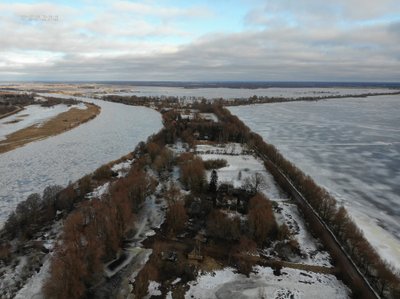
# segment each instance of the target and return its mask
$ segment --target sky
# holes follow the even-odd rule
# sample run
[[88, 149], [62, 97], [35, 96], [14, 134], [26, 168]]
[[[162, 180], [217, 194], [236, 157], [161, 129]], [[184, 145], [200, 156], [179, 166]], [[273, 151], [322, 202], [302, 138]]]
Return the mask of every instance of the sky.
[[213, 0], [162, 0], [156, 1], [100, 0], [10, 1], [0, 0], [0, 81], [28, 80], [83, 81], [243, 81], [303, 81], [400, 82], [400, 0], [334, 0], [330, 1], [312, 0]]

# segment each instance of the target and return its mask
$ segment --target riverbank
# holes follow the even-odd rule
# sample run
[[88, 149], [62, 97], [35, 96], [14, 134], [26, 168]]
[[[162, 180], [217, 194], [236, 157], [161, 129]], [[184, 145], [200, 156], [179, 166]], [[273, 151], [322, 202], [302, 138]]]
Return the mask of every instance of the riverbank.
[[36, 124], [8, 135], [6, 139], [0, 141], [0, 154], [7, 152], [31, 142], [47, 138], [64, 132], [72, 129], [96, 117], [100, 112], [100, 107], [96, 105], [87, 103], [86, 105], [86, 109], [72, 108], [69, 110], [60, 114], [41, 125]]

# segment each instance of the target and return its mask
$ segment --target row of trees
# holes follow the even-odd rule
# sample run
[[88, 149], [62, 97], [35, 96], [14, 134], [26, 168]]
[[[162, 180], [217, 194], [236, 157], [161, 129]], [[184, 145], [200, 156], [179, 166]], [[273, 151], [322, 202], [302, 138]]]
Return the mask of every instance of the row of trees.
[[17, 237], [24, 239], [30, 239], [34, 234], [38, 232], [46, 225], [50, 223], [55, 219], [57, 211], [62, 211], [70, 212], [75, 204], [81, 202], [86, 194], [92, 190], [89, 176], [85, 176], [75, 183], [68, 186], [66, 188], [56, 185], [46, 187], [42, 195], [35, 193], [28, 196], [27, 199], [19, 203], [16, 208], [15, 211], [10, 214], [5, 224], [3, 232], [10, 239]]
[[[324, 189], [316, 184], [311, 177], [307, 176], [292, 163], [285, 159], [273, 145], [265, 143], [261, 136], [252, 132], [236, 117], [231, 115], [227, 109], [219, 106], [214, 106], [214, 113], [221, 119], [229, 123], [235, 127], [237, 131], [236, 135], [245, 137], [247, 144], [257, 150], [260, 154], [265, 156], [285, 174], [293, 184], [303, 195], [313, 208], [341, 241], [346, 250], [364, 273], [375, 288], [381, 295], [394, 298], [400, 293], [400, 279], [392, 267], [382, 260], [378, 254], [365, 238], [362, 232], [347, 213], [344, 207], [339, 207], [335, 199]], [[275, 169], [266, 162], [266, 166], [271, 172], [280, 184], [287, 190], [290, 188], [282, 178], [276, 173]]]
[[115, 182], [112, 186], [108, 196], [101, 199], [94, 199], [82, 202], [68, 217], [65, 222], [62, 236], [55, 249], [50, 270], [50, 275], [44, 287], [46, 298], [82, 298], [88, 295], [88, 291], [98, 280], [102, 274], [103, 263], [113, 258], [121, 247], [123, 239], [128, 231], [134, 229], [133, 225], [136, 213], [147, 196], [155, 190], [156, 183], [140, 169], [136, 169], [134, 164], [134, 170], [130, 172], [128, 176]]
[[[44, 291], [47, 298], [84, 298], [90, 295], [91, 289], [102, 277], [104, 263], [116, 257], [123, 244], [124, 237], [135, 230], [134, 226], [136, 215], [145, 200], [149, 195], [154, 193], [158, 182], [144, 171], [149, 167], [157, 169], [157, 165], [163, 168], [169, 168], [172, 162], [170, 153], [163, 147], [165, 130], [150, 137], [148, 143], [140, 143], [136, 148], [133, 154], [136, 158], [127, 176], [114, 181], [108, 193], [100, 199], [93, 199], [89, 201], [83, 201], [75, 205], [75, 209], [69, 215], [65, 221], [62, 235], [55, 248], [50, 269], [50, 275], [45, 284]], [[102, 180], [110, 176], [109, 166], [100, 168], [93, 174], [97, 179]], [[158, 157], [162, 157], [163, 163], [157, 163]]]

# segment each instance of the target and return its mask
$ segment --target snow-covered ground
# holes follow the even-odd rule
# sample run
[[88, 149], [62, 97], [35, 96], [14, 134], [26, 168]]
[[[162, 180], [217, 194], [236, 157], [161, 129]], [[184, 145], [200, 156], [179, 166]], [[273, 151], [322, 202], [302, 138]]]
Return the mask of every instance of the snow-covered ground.
[[332, 267], [330, 256], [328, 252], [323, 250], [320, 242], [312, 236], [307, 227], [303, 218], [300, 214], [296, 204], [288, 202], [278, 202], [278, 208], [279, 212], [275, 212], [275, 216], [279, 225], [285, 223], [293, 234], [293, 238], [298, 241], [301, 253], [301, 256], [295, 256], [291, 258], [291, 262], [294, 262], [302, 264], [312, 265], [328, 267]]
[[31, 105], [27, 106], [22, 110], [17, 113], [7, 117], [0, 120], [0, 140], [6, 139], [6, 136], [17, 131], [30, 126], [35, 125], [41, 125], [46, 121], [56, 116], [61, 113], [65, 112], [72, 108], [86, 109], [86, 105], [82, 104], [68, 106], [63, 104], [50, 107], [43, 107], [39, 105]]
[[329, 190], [348, 210], [367, 238], [385, 260], [400, 270], [400, 117], [400, 96], [395, 96], [381, 96], [358, 99], [350, 98], [338, 99], [315, 102], [298, 102], [230, 107], [229, 109], [248, 125], [252, 130], [260, 134], [266, 141], [275, 145], [284, 155], [306, 173], [312, 176], [316, 182]]
[[158, 200], [153, 196], [149, 196], [146, 200], [136, 221], [136, 226], [137, 230], [136, 234], [133, 239], [133, 244], [136, 246], [140, 245], [146, 238], [155, 234], [154, 229], [159, 229], [164, 221], [165, 219], [165, 211], [167, 204], [163, 198]]
[[104, 194], [108, 193], [110, 184], [110, 182], [107, 182], [97, 187], [91, 192], [86, 195], [86, 198], [90, 199], [94, 198], [98, 198], [101, 199]]
[[49, 275], [51, 261], [50, 261], [54, 246], [62, 231], [63, 220], [55, 222], [44, 235], [36, 239], [35, 242], [42, 243], [44, 248], [50, 251], [46, 254], [37, 250], [33, 250], [27, 254], [17, 253], [17, 256], [12, 263], [5, 267], [0, 267], [0, 298], [36, 299], [43, 299], [42, 287], [46, 279]]
[[[218, 183], [226, 182], [231, 183], [236, 187], [241, 187], [248, 178], [257, 173], [261, 174], [264, 177], [266, 185], [260, 190], [269, 198], [278, 201], [284, 199], [286, 199], [284, 195], [276, 184], [271, 174], [266, 171], [262, 161], [251, 154], [247, 148], [238, 143], [230, 143], [223, 146], [219, 145], [197, 145], [196, 152], [204, 161], [218, 159], [223, 159], [227, 161], [227, 166], [216, 170], [218, 175]], [[210, 181], [211, 170], [207, 172], [207, 180]]]
[[346, 286], [333, 275], [321, 274], [295, 269], [283, 268], [280, 276], [275, 276], [271, 268], [257, 266], [253, 269], [255, 273], [251, 273], [249, 277], [237, 273], [231, 268], [226, 268], [210, 273], [206, 273], [197, 277], [197, 281], [189, 283], [190, 287], [184, 297], [190, 299], [199, 299], [201, 298], [208, 299], [219, 298], [217, 299], [248, 298], [296, 299], [305, 298], [303, 299], [319, 298], [349, 298], [350, 292]]
[[45, 259], [44, 263], [40, 270], [37, 274], [32, 276], [24, 286], [19, 291], [13, 299], [40, 299], [44, 298], [42, 291], [42, 288], [46, 280], [50, 276], [49, 270], [50, 272], [51, 259], [49, 254]]
[[[164, 199], [156, 199], [154, 195], [147, 198], [142, 209], [141, 210], [136, 221], [137, 232], [133, 238], [130, 247], [125, 250], [130, 259], [128, 269], [124, 270], [124, 275], [126, 272], [126, 276], [122, 281], [121, 286], [118, 292], [118, 298], [126, 298], [133, 299], [133, 295], [131, 293], [132, 287], [131, 282], [134, 282], [137, 275], [147, 262], [153, 250], [143, 248], [142, 243], [145, 239], [155, 234], [155, 229], [160, 228], [165, 219], [165, 215], [166, 203]], [[155, 282], [151, 282], [149, 286], [149, 296], [158, 294], [158, 284]], [[160, 184], [156, 192], [160, 192], [161, 188]]]
[[148, 291], [148, 295], [144, 297], [146, 298], [144, 299], [148, 299], [152, 297], [153, 296], [160, 296], [162, 294], [159, 288], [161, 285], [161, 284], [155, 281], [151, 281], [149, 282]]
[[123, 161], [112, 166], [111, 170], [118, 173], [118, 177], [125, 177], [129, 171], [133, 162], [133, 160], [125, 160], [127, 161]]
[[78, 100], [93, 102], [101, 107], [101, 112], [96, 118], [69, 131], [37, 142], [33, 142], [22, 147], [0, 155], [0, 225], [4, 222], [8, 215], [20, 201], [25, 199], [30, 193], [37, 192], [41, 193], [46, 186], [56, 184], [65, 185], [96, 169], [103, 164], [116, 159], [130, 152], [141, 141], [146, 140], [148, 136], [158, 131], [162, 126], [160, 114], [148, 108], [131, 106], [78, 97]]

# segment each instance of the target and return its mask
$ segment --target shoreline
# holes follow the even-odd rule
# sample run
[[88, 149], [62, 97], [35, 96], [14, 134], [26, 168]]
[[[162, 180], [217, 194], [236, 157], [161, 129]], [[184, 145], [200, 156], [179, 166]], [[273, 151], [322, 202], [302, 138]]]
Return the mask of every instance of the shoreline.
[[86, 109], [71, 108], [69, 110], [58, 115], [39, 126], [36, 124], [20, 130], [16, 132], [9, 134], [6, 139], [0, 141], [0, 154], [10, 151], [34, 141], [40, 140], [63, 133], [70, 130], [95, 118], [100, 113], [101, 109], [99, 106], [89, 103], [85, 103]]

